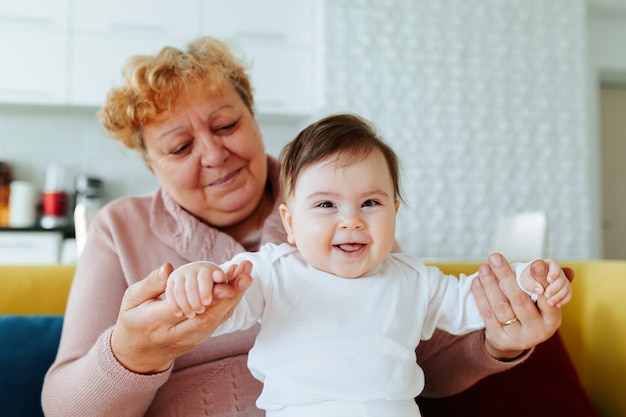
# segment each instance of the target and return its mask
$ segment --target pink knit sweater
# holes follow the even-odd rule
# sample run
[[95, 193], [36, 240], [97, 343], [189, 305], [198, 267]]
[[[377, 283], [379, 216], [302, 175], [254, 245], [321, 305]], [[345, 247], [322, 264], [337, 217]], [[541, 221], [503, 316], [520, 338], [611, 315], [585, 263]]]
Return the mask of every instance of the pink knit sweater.
[[[201, 222], [180, 207], [161, 189], [147, 196], [121, 198], [104, 207], [94, 221], [89, 239], [77, 267], [66, 311], [62, 337], [57, 357], [45, 378], [42, 396], [43, 408], [47, 417], [134, 416], [199, 416], [236, 417], [263, 416], [254, 405], [262, 386], [247, 370], [247, 353], [253, 343], [258, 328], [212, 338], [192, 352], [177, 359], [171, 369], [161, 374], [145, 375], [132, 373], [117, 362], [110, 348], [110, 338], [124, 292], [129, 285], [143, 278], [166, 261], [176, 267], [193, 260], [225, 261], [245, 249], [229, 236]], [[418, 352], [418, 361], [426, 373], [426, 395], [435, 397], [451, 395], [468, 387], [484, 376], [510, 368], [519, 362], [506, 363], [491, 359], [483, 349], [484, 337], [481, 331], [462, 337], [454, 337], [438, 331], [430, 341], [421, 343]], [[286, 239], [277, 208], [266, 222], [262, 231], [261, 244], [268, 242], [283, 243]], [[273, 191], [277, 189], [277, 162], [269, 157], [270, 178]]]

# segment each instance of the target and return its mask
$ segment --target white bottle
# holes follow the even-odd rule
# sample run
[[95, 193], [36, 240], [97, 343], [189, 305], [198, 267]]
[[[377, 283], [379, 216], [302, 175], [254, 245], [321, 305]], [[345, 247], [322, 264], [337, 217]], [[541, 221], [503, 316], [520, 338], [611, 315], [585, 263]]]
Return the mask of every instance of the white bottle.
[[36, 218], [37, 191], [33, 183], [25, 181], [12, 181], [10, 187], [9, 210], [9, 222], [11, 227], [16, 228], [26, 228], [35, 226]]
[[77, 255], [80, 256], [85, 245], [87, 238], [90, 225], [94, 217], [101, 207], [102, 203], [100, 194], [101, 194], [102, 183], [99, 179], [79, 176], [76, 181], [76, 205], [74, 211], [74, 221]]

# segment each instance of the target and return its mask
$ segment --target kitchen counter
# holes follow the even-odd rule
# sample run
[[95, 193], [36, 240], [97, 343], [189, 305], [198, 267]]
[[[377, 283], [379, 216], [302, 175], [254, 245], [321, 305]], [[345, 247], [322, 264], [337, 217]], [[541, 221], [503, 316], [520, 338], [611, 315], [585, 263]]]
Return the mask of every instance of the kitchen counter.
[[64, 238], [74, 238], [74, 229], [73, 225], [65, 227], [46, 229], [39, 226], [35, 226], [23, 228], [5, 227], [0, 227], [0, 234], [8, 232], [12, 233], [33, 232], [37, 232], [48, 233], [46, 232], [55, 233], [61, 233]]
[[68, 227], [52, 229], [46, 229], [36, 226], [28, 228], [20, 228], [0, 227], [0, 264], [52, 264], [61, 262], [64, 245], [68, 242], [72, 242], [74, 237], [74, 231], [73, 227]]

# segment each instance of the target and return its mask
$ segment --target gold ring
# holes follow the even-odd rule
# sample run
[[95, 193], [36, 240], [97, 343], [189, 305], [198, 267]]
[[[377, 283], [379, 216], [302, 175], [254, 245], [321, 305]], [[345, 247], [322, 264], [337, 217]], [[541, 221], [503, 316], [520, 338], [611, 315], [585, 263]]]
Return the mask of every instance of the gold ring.
[[519, 321], [519, 320], [516, 316], [511, 319], [506, 321], [507, 322], [502, 323], [503, 326], [507, 326], [515, 323]]

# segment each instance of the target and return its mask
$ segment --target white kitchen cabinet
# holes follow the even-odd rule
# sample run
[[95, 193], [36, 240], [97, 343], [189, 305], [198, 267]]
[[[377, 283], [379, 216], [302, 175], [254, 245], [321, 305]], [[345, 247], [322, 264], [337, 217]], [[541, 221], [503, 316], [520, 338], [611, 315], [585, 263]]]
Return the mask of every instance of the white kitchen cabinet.
[[0, 102], [51, 104], [59, 104], [65, 101], [68, 82], [67, 73], [68, 41], [67, 19], [69, 14], [68, 0], [23, 0], [0, 2], [0, 53], [2, 60], [0, 67]]
[[120, 86], [123, 65], [130, 56], [138, 54], [154, 54], [166, 45], [181, 47], [201, 35], [210, 35], [225, 40], [251, 66], [250, 73], [255, 91], [255, 103], [258, 114], [303, 115], [314, 114], [323, 104], [323, 0], [180, 0], [175, 2], [164, 0], [23, 0], [0, 3], [0, 51], [4, 65], [0, 66], [0, 103], [49, 104], [101, 107], [111, 86]]
[[260, 114], [304, 115], [313, 113], [323, 105], [323, 89], [322, 83], [323, 63], [322, 58], [323, 30], [322, 26], [323, 0], [268, 0], [264, 1], [246, 0], [204, 0], [203, 5], [202, 33], [225, 40], [251, 67], [250, 72], [255, 93], [256, 108]]
[[289, 47], [278, 48], [274, 47], [257, 45], [246, 45], [245, 48], [251, 61], [251, 81], [255, 91], [255, 105], [258, 112], [266, 114], [305, 115], [316, 110], [316, 107], [320, 105], [315, 99], [315, 84], [314, 59], [306, 49]]
[[113, 38], [102, 35], [81, 35], [73, 38], [73, 55], [71, 61], [71, 83], [69, 96], [70, 104], [78, 106], [92, 106], [101, 107], [104, 103], [108, 91], [114, 86], [120, 86], [123, 65], [129, 57], [138, 54], [152, 54], [159, 51], [164, 45], [162, 41], [142, 39], [125, 39]]
[[64, 235], [59, 231], [2, 231], [0, 234], [0, 263], [5, 264], [53, 264], [59, 262], [59, 257]]
[[234, 38], [239, 40], [278, 44], [312, 45], [315, 41], [318, 8], [321, 6], [319, 0], [267, 0], [263, 1], [253, 0], [205, 0], [203, 14], [203, 29], [206, 33], [220, 37]]
[[97, 0], [74, 0], [72, 26], [75, 34], [83, 34], [88, 33], [101, 34], [122, 39], [178, 38], [189, 39], [197, 35], [199, 19], [198, 14], [199, 0], [178, 0], [174, 2], [170, 0]]
[[174, 2], [167, 0], [109, 0], [105, 1], [75, 0], [72, 24], [72, 51], [70, 63], [71, 86], [69, 93], [69, 100], [72, 105], [93, 106], [102, 106], [109, 88], [121, 85], [121, 75], [123, 64], [130, 56], [143, 53], [152, 54], [157, 52], [165, 45], [181, 47], [199, 34], [198, 0], [181, 0]]

